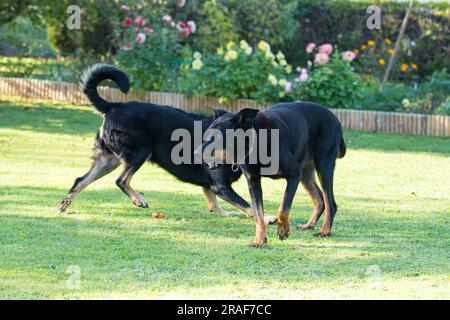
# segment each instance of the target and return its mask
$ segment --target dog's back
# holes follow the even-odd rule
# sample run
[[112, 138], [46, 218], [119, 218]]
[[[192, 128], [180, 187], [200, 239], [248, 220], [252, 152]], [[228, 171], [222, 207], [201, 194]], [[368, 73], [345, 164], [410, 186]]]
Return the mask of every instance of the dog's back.
[[[265, 114], [267, 117], [276, 119], [275, 121], [284, 123], [280, 127], [281, 130], [285, 129], [287, 133], [283, 136], [293, 136], [297, 139], [305, 135], [310, 140], [309, 142], [313, 147], [320, 148], [320, 152], [332, 149], [336, 149], [336, 156], [341, 158], [345, 155], [346, 149], [341, 125], [337, 117], [327, 108], [317, 104], [306, 102], [293, 102], [289, 103], [280, 103], [267, 110]], [[327, 139], [322, 139], [324, 137]]]

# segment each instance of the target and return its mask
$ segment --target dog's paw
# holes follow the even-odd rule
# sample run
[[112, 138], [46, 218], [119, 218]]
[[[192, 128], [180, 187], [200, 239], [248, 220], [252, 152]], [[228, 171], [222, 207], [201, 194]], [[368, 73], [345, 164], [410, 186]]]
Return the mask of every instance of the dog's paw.
[[331, 236], [331, 231], [320, 231], [316, 233], [313, 235], [316, 237], [326, 237]]
[[305, 224], [301, 224], [297, 225], [297, 227], [296, 228], [300, 230], [303, 230], [312, 229], [316, 226], [307, 223]]
[[65, 212], [70, 204], [71, 204], [72, 200], [69, 198], [65, 198], [60, 204], [59, 210], [61, 214]]
[[261, 248], [267, 244], [267, 237], [265, 237], [264, 240], [255, 240], [250, 243], [249, 246], [253, 248]]
[[276, 223], [277, 221], [277, 217], [275, 216], [266, 216], [265, 218], [264, 216], [264, 221], [266, 225], [271, 225]]
[[277, 233], [278, 237], [280, 240], [284, 240], [288, 238], [290, 234], [290, 225], [288, 224], [286, 225], [278, 224], [278, 228]]
[[145, 200], [141, 199], [135, 199], [134, 201], [133, 199], [133, 204], [134, 204], [139, 207], [142, 208], [148, 208], [149, 205], [148, 204]]

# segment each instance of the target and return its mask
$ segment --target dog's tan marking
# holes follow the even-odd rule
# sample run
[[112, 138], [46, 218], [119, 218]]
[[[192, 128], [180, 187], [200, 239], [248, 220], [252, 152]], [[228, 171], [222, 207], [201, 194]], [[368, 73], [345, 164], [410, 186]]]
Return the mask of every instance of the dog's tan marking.
[[277, 222], [278, 220], [277, 229], [278, 227], [277, 233], [280, 240], [284, 240], [287, 239], [290, 234], [290, 224], [289, 220], [290, 210], [286, 210], [284, 211], [280, 208], [278, 212], [278, 217]]
[[307, 192], [310, 197], [313, 204], [313, 211], [307, 223], [305, 224], [299, 224], [296, 228], [303, 230], [310, 229], [314, 228], [318, 220], [323, 212], [325, 207], [321, 191], [316, 183], [314, 178], [314, 180], [302, 181], [301, 182], [303, 186]]

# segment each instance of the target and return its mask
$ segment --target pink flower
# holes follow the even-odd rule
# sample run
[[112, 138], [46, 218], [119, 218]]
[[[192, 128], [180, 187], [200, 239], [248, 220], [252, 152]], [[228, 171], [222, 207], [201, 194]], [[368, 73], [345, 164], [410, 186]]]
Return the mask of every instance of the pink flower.
[[342, 53], [342, 59], [345, 61], [350, 62], [354, 60], [356, 55], [355, 54], [353, 51], [344, 51], [346, 52]]
[[120, 10], [122, 13], [126, 13], [129, 12], [130, 8], [129, 7], [125, 5], [121, 5]]
[[306, 52], [308, 53], [312, 53], [312, 52], [316, 46], [314, 43], [309, 43], [306, 47]]
[[140, 26], [143, 27], [145, 25], [145, 21], [143, 17], [141, 16], [137, 16], [135, 19], [135, 23]]
[[186, 38], [189, 36], [190, 32], [189, 27], [188, 29], [187, 27], [183, 29], [182, 32], [183, 36]]
[[319, 53], [315, 55], [315, 61], [314, 61], [316, 64], [323, 65], [329, 62], [329, 55], [325, 53]]
[[302, 73], [299, 77], [299, 81], [302, 82], [306, 82], [309, 78], [308, 74], [304, 74]]
[[195, 33], [196, 31], [196, 23], [194, 21], [190, 20], [191, 21], [187, 21], [187, 25], [190, 31], [190, 33]]
[[302, 74], [306, 74], [307, 75], [308, 74], [308, 70], [306, 68], [302, 68], [300, 72]]
[[168, 15], [166, 15], [162, 17], [162, 21], [167, 25], [170, 25], [172, 22], [172, 17]]
[[152, 0], [152, 3], [155, 4], [157, 3], [157, 0]]
[[178, 0], [178, 7], [184, 7], [186, 3], [186, 0]]
[[180, 20], [176, 26], [177, 30], [182, 31], [186, 28], [187, 28], [187, 27], [186, 23], [185, 23], [181, 21]]
[[127, 17], [122, 21], [123, 26], [128, 27], [130, 27], [131, 26], [133, 21], [132, 20], [131, 18]]
[[332, 45], [327, 43], [328, 44], [324, 44], [319, 47], [319, 53], [330, 55], [333, 51], [333, 47]]
[[145, 42], [146, 38], [146, 35], [143, 33], [138, 33], [136, 37], [136, 42], [141, 44]]
[[149, 27], [146, 27], [143, 29], [144, 33], [149, 34], [154, 32], [154, 29], [153, 29]]
[[129, 51], [133, 49], [133, 48], [132, 44], [125, 44], [127, 45], [123, 45], [122, 48], [124, 51]]
[[293, 90], [293, 86], [292, 82], [287, 82], [285, 86], [285, 92], [287, 93], [291, 93]]

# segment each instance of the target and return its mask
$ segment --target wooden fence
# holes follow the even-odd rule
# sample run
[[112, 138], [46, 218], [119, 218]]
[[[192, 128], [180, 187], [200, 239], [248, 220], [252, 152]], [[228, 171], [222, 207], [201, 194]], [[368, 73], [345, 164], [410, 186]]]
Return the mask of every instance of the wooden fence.
[[[337, 116], [341, 122], [343, 127], [347, 129], [368, 131], [431, 136], [450, 136], [450, 116], [445, 116], [369, 111], [338, 109], [331, 109]], [[0, 78], [0, 97], [9, 96], [19, 96], [26, 99], [44, 99], [56, 101], [64, 101], [79, 104], [89, 104], [88, 100], [80, 90], [78, 84], [43, 80], [19, 78]], [[108, 101], [140, 101], [172, 106], [193, 112], [211, 112], [212, 108], [221, 105], [216, 97], [191, 97], [180, 94], [156, 92], [140, 93], [131, 92], [125, 96], [117, 89], [105, 87], [99, 87], [100, 94]], [[253, 100], [239, 99], [221, 107], [230, 111], [236, 111], [245, 107], [263, 109], [269, 106], [265, 104], [261, 104]]]

